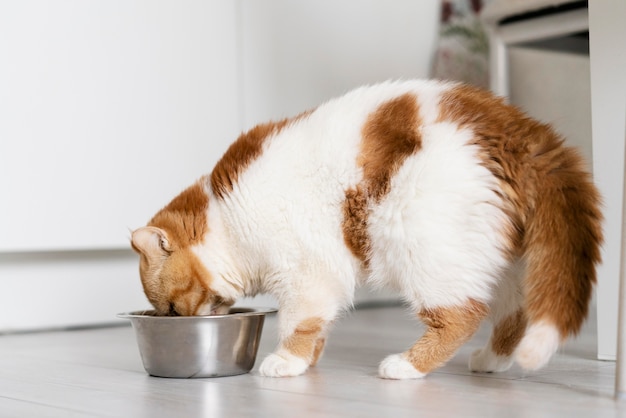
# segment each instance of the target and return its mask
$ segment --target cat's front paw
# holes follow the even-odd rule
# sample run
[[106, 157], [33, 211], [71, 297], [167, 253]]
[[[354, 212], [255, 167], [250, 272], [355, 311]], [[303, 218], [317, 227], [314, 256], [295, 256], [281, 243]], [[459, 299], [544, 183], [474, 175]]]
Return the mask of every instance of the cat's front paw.
[[270, 377], [280, 377], [297, 376], [302, 374], [308, 369], [308, 363], [301, 358], [287, 353], [275, 354], [277, 353], [272, 353], [264, 359], [259, 369], [259, 373], [263, 376]]
[[382, 361], [379, 367], [379, 377], [387, 379], [413, 379], [422, 378], [426, 374], [419, 371], [401, 354], [395, 354], [389, 356]]
[[492, 352], [489, 348], [485, 347], [472, 353], [469, 362], [469, 367], [470, 371], [475, 372], [491, 373], [492, 372], [502, 372], [507, 370], [512, 366], [513, 360], [511, 356], [500, 356]]

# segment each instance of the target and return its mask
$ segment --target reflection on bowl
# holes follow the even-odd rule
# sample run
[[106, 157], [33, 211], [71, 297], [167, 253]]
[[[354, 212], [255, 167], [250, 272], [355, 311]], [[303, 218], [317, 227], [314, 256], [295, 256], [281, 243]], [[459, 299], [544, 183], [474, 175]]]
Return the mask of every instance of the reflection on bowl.
[[232, 308], [228, 314], [211, 316], [156, 316], [154, 311], [138, 311], [119, 314], [118, 317], [130, 320], [135, 331], [140, 353], [145, 370], [152, 376], [182, 378], [232, 376], [249, 372], [254, 365], [264, 321], [265, 315], [277, 311], [273, 309], [251, 308]]

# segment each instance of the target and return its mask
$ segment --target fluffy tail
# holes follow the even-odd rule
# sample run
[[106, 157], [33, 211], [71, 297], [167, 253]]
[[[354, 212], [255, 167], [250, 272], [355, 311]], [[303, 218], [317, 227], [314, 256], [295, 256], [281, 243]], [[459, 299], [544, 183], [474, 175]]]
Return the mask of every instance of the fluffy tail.
[[600, 260], [600, 245], [602, 241], [600, 202], [600, 196], [584, 168], [583, 161], [574, 150], [555, 145], [552, 149], [545, 150], [534, 158], [534, 164], [538, 174], [535, 193], [531, 200], [525, 224], [524, 243], [524, 257], [526, 261], [526, 275], [524, 283], [525, 306], [528, 322], [528, 328], [516, 352], [516, 360], [525, 369], [537, 369], [546, 364], [564, 340], [579, 331], [588, 313], [588, 307], [596, 277], [595, 266]]

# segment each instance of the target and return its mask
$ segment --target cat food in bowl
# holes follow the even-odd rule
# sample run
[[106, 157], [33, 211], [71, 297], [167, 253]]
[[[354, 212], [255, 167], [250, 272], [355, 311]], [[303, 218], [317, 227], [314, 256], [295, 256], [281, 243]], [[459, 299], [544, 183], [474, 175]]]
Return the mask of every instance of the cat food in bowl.
[[130, 320], [135, 332], [144, 368], [151, 375], [161, 377], [184, 378], [217, 377], [248, 373], [254, 365], [266, 313], [274, 313], [275, 309], [245, 308], [232, 308], [228, 314], [209, 316], [156, 316], [154, 311], [139, 311], [119, 314], [118, 317]]

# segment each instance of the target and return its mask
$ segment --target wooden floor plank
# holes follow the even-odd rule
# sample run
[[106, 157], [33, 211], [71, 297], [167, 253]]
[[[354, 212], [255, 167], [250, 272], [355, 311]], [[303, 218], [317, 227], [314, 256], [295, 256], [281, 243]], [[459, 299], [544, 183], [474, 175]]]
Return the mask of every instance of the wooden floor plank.
[[283, 379], [263, 378], [256, 371], [263, 357], [274, 349], [276, 341], [276, 316], [267, 319], [256, 366], [249, 375], [210, 379], [168, 379], [149, 377], [143, 369], [133, 330], [129, 326], [73, 331], [0, 336], [0, 417], [60, 417], [64, 416], [129, 417], [203, 416], [218, 417], [347, 417], [414, 416], [418, 414], [461, 417], [508, 416], [514, 410], [518, 416], [550, 417], [591, 416], [600, 417], [626, 414], [626, 407], [612, 400], [614, 364], [595, 360], [595, 330], [589, 324], [578, 339], [566, 345], [546, 368], [534, 373], [525, 373], [517, 368], [501, 374], [472, 374], [466, 366], [470, 353], [487, 339], [487, 329], [483, 328], [446, 366], [424, 379], [415, 381], [390, 381], [376, 378], [377, 365], [386, 355], [404, 350], [420, 335], [422, 327], [400, 307], [357, 310], [341, 319], [331, 333], [326, 352], [318, 365], [303, 376]]

